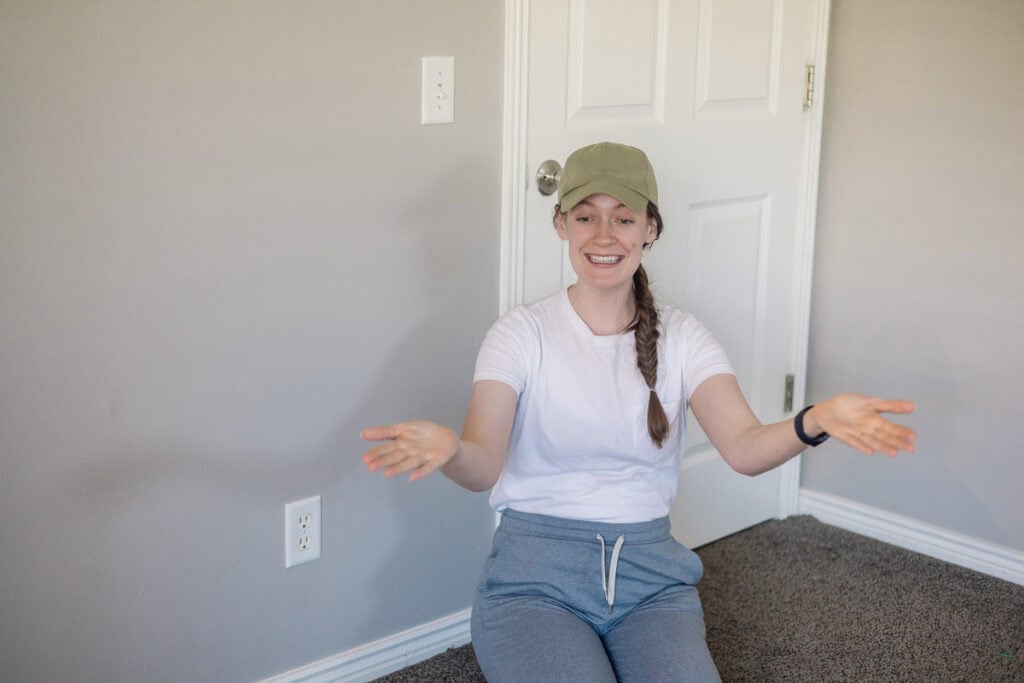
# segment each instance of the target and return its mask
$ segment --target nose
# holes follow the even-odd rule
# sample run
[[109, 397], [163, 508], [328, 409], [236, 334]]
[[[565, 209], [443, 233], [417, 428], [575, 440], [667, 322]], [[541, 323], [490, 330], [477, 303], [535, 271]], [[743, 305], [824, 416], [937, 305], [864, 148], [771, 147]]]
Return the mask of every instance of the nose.
[[612, 238], [612, 228], [611, 221], [607, 220], [600, 220], [598, 225], [596, 238], [602, 242], [609, 242]]

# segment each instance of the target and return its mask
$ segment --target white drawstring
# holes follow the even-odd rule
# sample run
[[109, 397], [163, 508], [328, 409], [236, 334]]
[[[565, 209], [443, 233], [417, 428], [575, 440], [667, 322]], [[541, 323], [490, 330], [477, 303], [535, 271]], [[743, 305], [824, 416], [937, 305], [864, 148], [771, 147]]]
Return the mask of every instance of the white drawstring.
[[605, 540], [601, 534], [597, 534], [596, 537], [601, 543], [602, 551], [601, 561], [602, 581], [602, 588], [609, 606], [609, 613], [611, 613], [614, 602], [617, 565], [621, 548], [624, 542], [624, 536], [620, 535], [615, 543], [607, 575], [605, 571], [605, 555], [606, 551]]

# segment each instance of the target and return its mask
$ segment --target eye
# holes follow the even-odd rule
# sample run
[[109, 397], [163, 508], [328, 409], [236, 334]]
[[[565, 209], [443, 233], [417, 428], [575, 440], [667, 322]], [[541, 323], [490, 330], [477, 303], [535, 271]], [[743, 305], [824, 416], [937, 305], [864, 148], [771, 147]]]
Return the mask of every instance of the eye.
[[591, 220], [591, 216], [583, 214], [575, 216], [575, 221], [581, 223], [589, 223]]
[[636, 222], [634, 218], [626, 216], [623, 216], [618, 219], [620, 223], [628, 225], [634, 224]]

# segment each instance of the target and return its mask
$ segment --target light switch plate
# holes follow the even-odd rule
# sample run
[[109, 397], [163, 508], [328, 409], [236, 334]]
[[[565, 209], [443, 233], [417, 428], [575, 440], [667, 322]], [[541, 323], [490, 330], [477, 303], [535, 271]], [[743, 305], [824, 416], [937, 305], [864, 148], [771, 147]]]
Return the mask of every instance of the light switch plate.
[[454, 106], [455, 94], [454, 71], [454, 57], [423, 57], [422, 62], [422, 91], [421, 124], [441, 124], [454, 122]]

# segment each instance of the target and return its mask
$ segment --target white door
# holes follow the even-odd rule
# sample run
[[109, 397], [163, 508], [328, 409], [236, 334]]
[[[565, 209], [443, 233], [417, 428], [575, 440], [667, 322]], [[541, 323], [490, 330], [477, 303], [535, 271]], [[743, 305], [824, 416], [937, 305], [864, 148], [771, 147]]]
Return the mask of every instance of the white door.
[[[525, 78], [525, 138], [515, 172], [532, 175], [545, 158], [563, 162], [572, 149], [605, 139], [644, 148], [657, 171], [665, 232], [645, 259], [656, 296], [694, 314], [715, 333], [730, 355], [745, 394], [762, 422], [782, 419], [785, 381], [807, 341], [798, 332], [798, 308], [805, 305], [794, 289], [796, 237], [806, 173], [817, 173], [817, 147], [807, 132], [811, 117], [804, 109], [806, 66], [811, 57], [813, 0], [526, 0], [515, 4], [523, 13]], [[732, 472], [690, 417], [677, 502], [671, 514], [675, 536], [692, 548], [780, 514], [780, 469], [752, 479]], [[550, 222], [554, 196], [542, 196], [532, 180], [518, 186], [525, 194], [506, 243], [506, 266], [513, 271], [505, 303], [509, 305], [535, 300], [575, 281], [565, 250]]]

